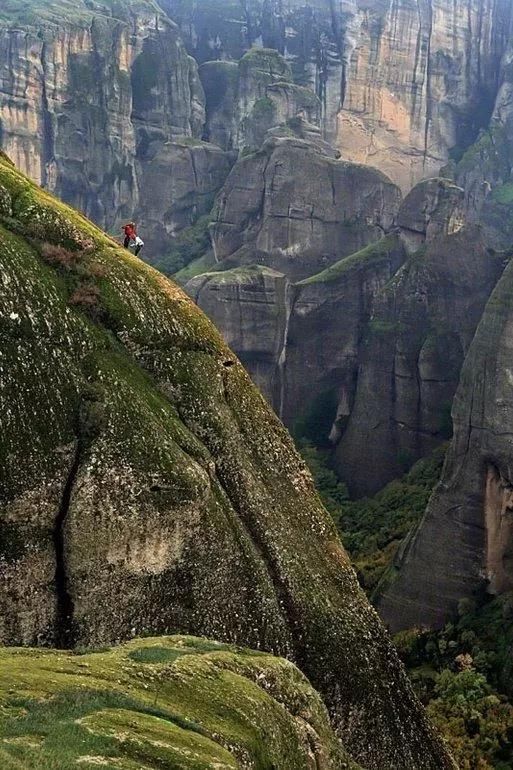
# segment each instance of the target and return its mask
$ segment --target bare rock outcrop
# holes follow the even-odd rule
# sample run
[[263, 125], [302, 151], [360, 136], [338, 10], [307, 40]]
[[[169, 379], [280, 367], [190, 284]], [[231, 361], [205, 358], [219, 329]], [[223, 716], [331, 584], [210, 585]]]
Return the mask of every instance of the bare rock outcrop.
[[[226, 177], [230, 163], [215, 147], [208, 153], [208, 163], [200, 163], [200, 171], [208, 171], [206, 182], [190, 172], [184, 180], [180, 150], [170, 151], [168, 142], [201, 139], [205, 120], [204, 97], [195, 62], [187, 53], [175, 24], [149, 0], [136, 3], [129, 0], [116, 4], [90, 4], [80, 0], [72, 8], [53, 3], [45, 14], [22, 15], [13, 8], [0, 17], [0, 144], [21, 170], [47, 189], [77, 207], [102, 226], [115, 231], [127, 219], [144, 217], [145, 235], [151, 247], [161, 253], [171, 241], [174, 229], [194, 221], [197, 212], [204, 208], [206, 186], [211, 199]], [[175, 175], [188, 187], [174, 195]], [[159, 172], [165, 162], [168, 179], [163, 181]]]
[[455, 434], [446, 461], [441, 481], [431, 500], [422, 522], [404, 549], [396, 565], [396, 573], [380, 602], [380, 610], [388, 624], [395, 629], [418, 625], [439, 627], [454, 612], [460, 599], [470, 596], [484, 585], [493, 593], [513, 589], [513, 535], [511, 521], [513, 462], [512, 426], [513, 394], [511, 371], [512, 352], [512, 294], [513, 276], [511, 262], [490, 297], [465, 361], [453, 407]]
[[231, 172], [216, 201], [216, 217], [212, 227], [212, 238], [217, 262], [233, 265], [258, 263], [282, 272], [294, 279], [305, 278], [378, 239], [392, 227], [400, 202], [400, 192], [385, 175], [374, 169], [337, 160], [335, 151], [319, 137], [300, 138], [303, 123], [299, 120], [299, 129], [293, 131], [286, 128], [273, 133], [256, 153], [240, 159]]
[[327, 138], [338, 145], [344, 158], [380, 168], [406, 192], [419, 180], [439, 173], [440, 166], [474, 141], [480, 129], [487, 126], [496, 96], [501, 59], [508, 42], [511, 8], [507, 0], [450, 0], [429, 0], [412, 4], [406, 0], [395, 3], [317, 0], [256, 0], [252, 3], [231, 3], [219, 0], [205, 8], [174, 0], [165, 0], [171, 15], [178, 23], [190, 50], [201, 62], [211, 59], [239, 59], [252, 45], [275, 48], [288, 60], [297, 83], [308, 85], [319, 97], [322, 107], [322, 126]]

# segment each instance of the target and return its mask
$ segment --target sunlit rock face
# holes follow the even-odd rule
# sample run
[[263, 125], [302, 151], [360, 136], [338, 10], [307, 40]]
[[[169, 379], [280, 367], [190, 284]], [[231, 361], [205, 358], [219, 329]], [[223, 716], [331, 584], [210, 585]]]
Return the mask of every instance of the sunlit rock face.
[[[79, 1], [75, 10], [64, 9], [60, 19], [58, 2], [50, 19], [17, 17], [14, 11], [4, 20], [0, 15], [0, 144], [21, 169], [40, 184], [82, 210], [102, 226], [117, 229], [123, 220], [144, 215], [146, 200], [152, 199], [151, 219], [146, 234], [152, 247], [162, 249], [176, 231], [210, 208], [213, 196], [229, 171], [227, 159], [213, 148], [207, 163], [200, 159], [199, 166], [206, 178], [200, 180], [190, 173], [179, 191], [174, 177], [183, 175], [183, 139], [194, 145], [201, 138], [205, 116], [203, 91], [194, 60], [188, 56], [175, 25], [150, 2], [120, 4], [112, 16], [94, 13]], [[164, 157], [167, 178], [161, 180], [152, 165], [162, 166]], [[153, 228], [153, 221], [168, 223], [166, 227]]]
[[288, 60], [297, 83], [310, 86], [321, 99], [323, 127], [326, 137], [337, 144], [345, 158], [379, 167], [406, 191], [420, 179], [435, 175], [451, 155], [458, 156], [475, 138], [479, 129], [487, 124], [493, 108], [501, 57], [506, 47], [510, 13], [509, 2], [488, 0], [426, 0], [417, 4], [404, 0], [391, 4], [380, 1], [336, 0], [256, 0], [243, 6], [228, 0], [214, 0], [192, 6], [182, 0], [166, 0], [166, 7], [179, 24], [190, 51], [200, 60], [237, 59], [253, 44], [278, 49]]

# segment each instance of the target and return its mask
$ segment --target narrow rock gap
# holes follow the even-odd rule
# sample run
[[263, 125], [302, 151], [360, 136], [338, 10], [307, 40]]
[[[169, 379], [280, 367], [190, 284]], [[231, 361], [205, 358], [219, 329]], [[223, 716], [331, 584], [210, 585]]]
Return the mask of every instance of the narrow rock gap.
[[82, 443], [79, 436], [75, 448], [72, 464], [64, 487], [58, 512], [55, 519], [53, 535], [56, 565], [55, 570], [56, 611], [55, 626], [55, 646], [60, 649], [71, 649], [74, 645], [74, 603], [69, 590], [69, 583], [66, 559], [65, 538], [65, 528], [71, 502], [72, 495], [82, 458]]

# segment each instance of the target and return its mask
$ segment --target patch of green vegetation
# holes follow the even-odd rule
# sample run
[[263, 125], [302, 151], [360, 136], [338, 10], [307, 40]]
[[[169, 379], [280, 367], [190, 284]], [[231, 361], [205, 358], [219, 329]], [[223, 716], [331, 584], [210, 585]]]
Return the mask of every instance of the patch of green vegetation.
[[301, 452], [311, 471], [322, 500], [332, 515], [339, 529], [345, 547], [349, 553], [361, 584], [368, 594], [372, 594], [390, 566], [402, 541], [422, 517], [432, 491], [440, 476], [446, 449], [445, 445], [439, 448], [429, 457], [421, 460], [403, 477], [390, 483], [374, 497], [353, 501], [349, 501], [346, 487], [338, 481], [335, 474], [329, 467], [329, 455], [303, 442], [300, 446]]
[[164, 256], [160, 257], [155, 263], [155, 267], [166, 275], [172, 276], [181, 271], [191, 263], [206, 257], [211, 249], [211, 244], [209, 232], [209, 225], [212, 217], [208, 214], [200, 217], [193, 225], [179, 232], [170, 251]]
[[327, 768], [357, 768], [347, 758], [330, 728], [327, 710], [302, 674], [290, 662], [246, 650], [239, 653], [227, 646], [189, 637], [163, 637], [152, 639], [137, 639], [119, 648], [78, 656], [69, 653], [24, 649], [1, 649], [0, 654], [0, 737], [2, 766], [59, 770], [103, 766], [136, 770], [142, 767], [154, 770], [168, 766], [179, 770], [238, 769], [241, 756], [257, 770], [278, 767], [282, 770], [309, 770], [311, 746], [297, 726], [295, 715], [299, 708], [302, 718], [315, 733]]
[[213, 250], [209, 250], [202, 256], [194, 260], [174, 274], [173, 277], [180, 285], [185, 285], [188, 281], [197, 276], [210, 271], [216, 264]]
[[369, 320], [366, 328], [368, 333], [378, 335], [396, 334], [401, 329], [400, 322], [387, 321], [387, 320], [379, 318], [373, 318]]
[[493, 199], [498, 203], [504, 205], [509, 205], [513, 204], [513, 182], [508, 182], [493, 189], [492, 194]]
[[0, 11], [0, 23], [41, 26], [47, 23], [58, 25], [65, 23], [76, 24], [83, 26], [90, 23], [93, 17], [97, 16], [130, 22], [130, 12], [143, 11], [157, 13], [162, 11], [154, 0], [99, 0], [93, 4], [84, 0], [54, 0], [50, 3], [46, 0], [2, 0]]
[[448, 742], [460, 768], [491, 770], [505, 770], [513, 765], [513, 661], [511, 655], [513, 643], [513, 594], [509, 593], [494, 598], [483, 592], [474, 598], [461, 600], [457, 616], [438, 632], [425, 632], [415, 629], [397, 634], [396, 641], [401, 656], [408, 667], [416, 690], [427, 707], [430, 717]]
[[275, 114], [275, 106], [271, 99], [267, 97], [264, 97], [257, 99], [253, 107], [252, 114], [252, 118], [256, 120], [267, 121], [272, 121]]
[[287, 82], [292, 80], [292, 73], [288, 64], [282, 55], [275, 49], [258, 48], [254, 47], [249, 50], [239, 61], [239, 67], [241, 76], [250, 76], [257, 79], [262, 79], [266, 82], [274, 80], [286, 81]]
[[278, 81], [268, 86], [268, 91], [272, 93], [274, 90], [285, 89], [287, 93], [294, 97], [299, 108], [312, 109], [320, 109], [321, 106], [320, 101], [315, 93], [310, 88], [285, 81], [282, 82]]
[[392, 251], [398, 247], [399, 243], [397, 236], [393, 235], [389, 235], [357, 252], [340, 260], [319, 273], [309, 277], [300, 282], [299, 285], [307, 285], [317, 283], [323, 283], [335, 280], [349, 271], [356, 268], [374, 266], [388, 259]]
[[168, 664], [172, 663], [187, 652], [183, 650], [173, 649], [160, 646], [154, 646], [150, 647], [144, 647], [131, 651], [129, 654], [130, 659], [136, 662], [149, 664], [164, 663]]
[[338, 405], [337, 393], [333, 388], [318, 395], [308, 404], [303, 412], [295, 421], [292, 431], [293, 436], [299, 441], [303, 439], [319, 446], [325, 446], [329, 445], [329, 434], [332, 426], [335, 419]]

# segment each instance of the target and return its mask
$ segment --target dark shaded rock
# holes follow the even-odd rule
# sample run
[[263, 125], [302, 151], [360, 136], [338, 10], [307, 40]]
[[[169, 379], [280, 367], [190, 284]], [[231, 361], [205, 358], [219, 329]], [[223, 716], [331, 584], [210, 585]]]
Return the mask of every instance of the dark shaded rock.
[[395, 578], [380, 601], [380, 609], [387, 623], [394, 629], [416, 625], [440, 627], [455, 610], [460, 599], [470, 596], [485, 584], [492, 593], [511, 590], [513, 586], [512, 556], [513, 536], [511, 521], [513, 436], [512, 423], [513, 396], [511, 371], [512, 349], [511, 319], [513, 274], [510, 263], [489, 299], [464, 364], [453, 407], [454, 435], [440, 483], [431, 500], [423, 520], [397, 561]]
[[145, 239], [149, 261], [153, 261], [156, 255], [165, 253], [173, 244], [173, 237], [179, 232], [193, 223], [201, 216], [210, 212], [217, 192], [229, 174], [234, 159], [230, 153], [223, 152], [219, 147], [187, 137], [184, 137], [164, 144], [155, 155], [142, 166], [141, 187], [145, 194], [141, 196], [138, 218], [144, 225], [145, 232], [149, 234]]
[[376, 299], [366, 333], [365, 344], [361, 346], [358, 377], [353, 409], [336, 451], [338, 470], [354, 495], [372, 494], [450, 436], [450, 407], [458, 383], [460, 369], [487, 300], [500, 273], [502, 261], [491, 255], [474, 229], [464, 229], [453, 235], [433, 240], [408, 260]]

